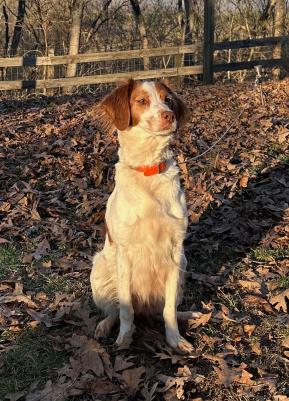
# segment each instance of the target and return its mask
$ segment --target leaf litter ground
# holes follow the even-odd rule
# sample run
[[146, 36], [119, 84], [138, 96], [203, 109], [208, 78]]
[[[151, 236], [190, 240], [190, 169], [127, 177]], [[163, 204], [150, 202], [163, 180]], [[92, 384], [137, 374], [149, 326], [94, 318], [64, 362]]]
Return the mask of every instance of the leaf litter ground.
[[93, 253], [103, 247], [103, 221], [106, 201], [114, 186], [114, 164], [117, 160], [117, 143], [114, 135], [101, 132], [93, 115], [93, 107], [96, 101], [92, 96], [46, 98], [42, 97], [18, 100], [2, 99], [0, 123], [0, 183], [1, 187], [0, 210], [0, 399], [33, 401], [80, 400], [193, 400], [197, 401], [260, 400], [285, 401], [289, 399], [288, 367], [289, 357], [289, 246], [289, 81], [264, 83], [265, 104], [261, 105], [260, 95], [252, 83], [189, 87], [183, 89], [182, 94], [190, 110], [189, 124], [173, 140], [176, 159], [181, 162], [206, 150], [226, 129], [243, 107], [245, 111], [228, 134], [206, 157], [180, 165], [183, 186], [186, 191], [190, 224], [185, 245], [189, 262], [184, 301], [180, 308], [202, 311], [201, 317], [181, 326], [181, 331], [195, 346], [191, 356], [177, 355], [166, 345], [162, 323], [151, 320], [138, 322], [134, 341], [129, 351], [117, 351], [113, 345], [117, 331], [111, 337], [100, 342], [94, 341], [93, 334], [96, 323], [101, 317], [92, 304], [88, 278]]

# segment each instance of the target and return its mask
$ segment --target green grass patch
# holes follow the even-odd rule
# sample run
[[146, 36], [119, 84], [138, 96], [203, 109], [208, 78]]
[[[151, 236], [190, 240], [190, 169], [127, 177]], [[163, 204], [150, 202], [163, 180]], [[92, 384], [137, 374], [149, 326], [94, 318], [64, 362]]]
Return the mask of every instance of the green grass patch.
[[3, 280], [8, 278], [10, 274], [14, 273], [15, 272], [20, 269], [22, 265], [21, 260], [21, 252], [13, 245], [8, 243], [0, 246], [0, 280]]
[[279, 282], [280, 287], [285, 289], [289, 288], [289, 277], [282, 277], [278, 280]]
[[268, 249], [260, 247], [258, 247], [251, 252], [251, 258], [258, 261], [265, 261], [282, 260], [288, 258], [289, 258], [289, 247], [285, 248], [272, 249]]
[[3, 366], [0, 371], [0, 399], [4, 399], [5, 394], [21, 391], [27, 388], [34, 380], [39, 380], [43, 385], [46, 381], [55, 377], [58, 369], [62, 366], [67, 359], [68, 355], [66, 351], [56, 351], [53, 347], [52, 340], [39, 331], [28, 331], [19, 335], [16, 339], [15, 345], [3, 355]]
[[282, 158], [285, 154], [284, 153], [284, 147], [279, 144], [273, 144], [266, 149], [266, 154], [270, 157], [281, 160], [280, 159], [281, 156]]
[[34, 276], [36, 277], [29, 277], [24, 280], [24, 284], [26, 289], [30, 291], [38, 292], [43, 291], [48, 295], [52, 295], [58, 292], [67, 293], [80, 292], [86, 285], [81, 281], [69, 278], [69, 277], [59, 275], [55, 273], [44, 274], [40, 273]]
[[[13, 275], [17, 274], [17, 277], [21, 277], [22, 282], [26, 291], [38, 292], [43, 291], [48, 295], [52, 295], [58, 292], [68, 293], [79, 292], [84, 288], [84, 282], [77, 280], [51, 272], [43, 273], [38, 271], [34, 263], [27, 265], [22, 263], [22, 251], [14, 245], [9, 243], [0, 246], [0, 281], [12, 278]], [[51, 260], [51, 255], [46, 255], [38, 262], [47, 262]]]

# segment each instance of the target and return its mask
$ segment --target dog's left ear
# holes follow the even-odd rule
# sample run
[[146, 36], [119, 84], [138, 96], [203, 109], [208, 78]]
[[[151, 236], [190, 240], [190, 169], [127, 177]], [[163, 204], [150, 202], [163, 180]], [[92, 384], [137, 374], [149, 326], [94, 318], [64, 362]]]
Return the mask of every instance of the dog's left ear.
[[134, 81], [132, 79], [123, 83], [117, 88], [112, 92], [106, 96], [100, 104], [99, 108], [101, 111], [102, 117], [108, 125], [112, 125], [119, 130], [122, 131], [128, 128], [130, 124], [131, 115], [130, 114], [130, 103], [129, 105], [131, 91], [132, 91]]
[[172, 97], [172, 103], [171, 107], [174, 112], [176, 116], [176, 120], [178, 121], [179, 126], [182, 126], [186, 121], [188, 113], [188, 110], [181, 98], [174, 92], [173, 84], [169, 81], [166, 79], [161, 81], [161, 83], [166, 89], [170, 94]]
[[173, 96], [172, 109], [174, 112], [176, 116], [176, 120], [178, 121], [179, 126], [182, 126], [186, 121], [188, 114], [188, 110], [184, 103], [180, 97], [174, 93], [173, 92]]

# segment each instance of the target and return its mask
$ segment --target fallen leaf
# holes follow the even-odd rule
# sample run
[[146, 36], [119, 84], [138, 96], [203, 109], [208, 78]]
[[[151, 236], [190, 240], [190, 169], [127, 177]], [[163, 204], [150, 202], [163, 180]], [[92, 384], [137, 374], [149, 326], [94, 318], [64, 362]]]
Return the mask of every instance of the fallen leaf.
[[205, 314], [201, 314], [200, 316], [195, 319], [190, 319], [189, 318], [188, 323], [191, 328], [196, 328], [200, 326], [202, 326], [208, 323], [211, 318], [212, 314], [212, 312]]
[[38, 261], [39, 260], [44, 256], [48, 254], [50, 251], [51, 250], [50, 245], [47, 239], [45, 238], [39, 243], [34, 253], [33, 252], [34, 259]]
[[266, 300], [260, 296], [256, 295], [247, 295], [243, 298], [245, 302], [253, 305], [262, 307], [267, 313], [274, 313], [274, 311], [272, 307], [267, 300]]
[[9, 400], [10, 401], [17, 401], [23, 397], [26, 393], [26, 391], [19, 391], [21, 392], [9, 393], [5, 395], [5, 399]]
[[122, 379], [125, 385], [125, 388], [128, 394], [128, 395], [133, 396], [139, 390], [140, 384], [143, 380], [142, 377], [145, 372], [145, 368], [141, 366], [137, 368], [124, 370], [122, 374]]
[[128, 360], [132, 357], [125, 358], [121, 355], [117, 355], [115, 359], [114, 368], [115, 371], [118, 372], [129, 368], [130, 367], [131, 367], [135, 364], [132, 362]]
[[[186, 383], [194, 380], [194, 376], [190, 374], [189, 376], [176, 377], [168, 376], [163, 374], [159, 374], [157, 377], [160, 381], [160, 382], [165, 384], [164, 388], [159, 389], [159, 392], [166, 393], [169, 391], [169, 398], [168, 399], [172, 399], [183, 400], [185, 391], [184, 387]], [[174, 388], [175, 386], [174, 391], [171, 391], [173, 386]], [[170, 398], [172, 397], [170, 396], [175, 396], [175, 398]], [[167, 399], [168, 398], [166, 396], [165, 399]]]
[[279, 312], [282, 310], [287, 313], [287, 307], [286, 298], [289, 299], [289, 289], [285, 289], [287, 290], [282, 291], [278, 294], [270, 298], [269, 301]]
[[254, 376], [246, 370], [245, 371], [246, 364], [242, 363], [239, 367], [235, 368], [230, 368], [227, 363], [224, 361], [218, 366], [220, 367], [214, 367], [214, 369], [217, 375], [217, 379], [216, 382], [217, 384], [221, 384], [225, 386], [228, 386], [233, 383], [237, 383], [243, 385], [252, 386], [256, 383], [251, 378]]
[[89, 392], [98, 397], [102, 395], [114, 394], [115, 393], [119, 392], [119, 388], [116, 385], [104, 378], [95, 378], [89, 386]]
[[23, 255], [22, 259], [22, 263], [27, 264], [33, 263], [32, 262], [33, 258], [33, 254], [26, 254], [24, 255]]
[[99, 355], [99, 348], [100, 348], [98, 344], [95, 340], [91, 339], [89, 339], [86, 343], [81, 353], [81, 358], [82, 368], [83, 372], [86, 372], [90, 370], [97, 376], [99, 377], [104, 375], [104, 369], [103, 365], [102, 360]]
[[61, 383], [53, 383], [50, 379], [45, 385], [43, 389], [30, 393], [26, 395], [25, 401], [63, 401], [67, 400], [67, 388], [66, 390], [67, 384], [66, 386]]
[[245, 324], [243, 327], [244, 333], [245, 331], [246, 335], [247, 333], [250, 338], [251, 336], [254, 331], [256, 327], [256, 325], [253, 325]]
[[221, 307], [221, 311], [217, 312], [214, 316], [214, 319], [219, 319], [231, 322], [235, 322], [237, 320], [233, 319], [232, 315], [230, 311], [226, 306], [222, 304]]
[[255, 292], [260, 293], [261, 285], [259, 282], [255, 281], [243, 280], [239, 280], [238, 282], [242, 287], [247, 289], [251, 291], [257, 291]]
[[233, 380], [237, 383], [242, 384], [249, 386], [253, 386], [255, 383], [256, 382], [252, 380], [253, 374], [252, 374], [246, 370], [241, 368], [241, 372], [239, 376], [234, 379], [236, 380]]
[[52, 320], [47, 314], [40, 312], [35, 311], [30, 309], [26, 309], [26, 311], [32, 318], [38, 322], [42, 323], [47, 327], [51, 327], [54, 325]]
[[0, 283], [0, 291], [10, 290], [11, 288], [12, 287], [8, 284], [4, 283]]
[[286, 348], [289, 348], [289, 336], [287, 336], [287, 337], [283, 339], [281, 345]]
[[248, 173], [244, 173], [240, 179], [239, 183], [240, 187], [245, 188], [246, 188], [248, 184], [249, 178], [250, 177]]
[[284, 127], [280, 127], [277, 134], [278, 136], [278, 142], [281, 143], [285, 142], [287, 138], [289, 135], [289, 130]]
[[12, 303], [15, 302], [22, 303], [26, 304], [29, 308], [38, 308], [38, 305], [34, 302], [33, 302], [29, 296], [23, 295], [6, 295], [8, 296], [4, 296], [0, 297], [0, 304]]
[[273, 398], [274, 401], [289, 401], [289, 397], [288, 397], [285, 395], [275, 395]]
[[228, 367], [227, 363], [223, 362], [219, 367], [214, 367], [214, 370], [217, 376], [216, 383], [216, 384], [220, 384], [226, 386], [228, 386], [232, 384], [233, 383], [236, 376], [234, 371]]
[[258, 355], [261, 355], [262, 353], [261, 347], [259, 342], [254, 342], [251, 346], [251, 348], [252, 352], [253, 352]]

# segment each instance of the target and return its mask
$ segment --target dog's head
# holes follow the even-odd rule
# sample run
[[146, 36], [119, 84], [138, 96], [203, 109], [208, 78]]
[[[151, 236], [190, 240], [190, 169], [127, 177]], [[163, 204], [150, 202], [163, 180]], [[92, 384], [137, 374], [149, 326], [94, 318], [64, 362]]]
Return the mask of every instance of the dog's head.
[[120, 131], [125, 131], [132, 127], [139, 127], [148, 132], [163, 135], [167, 135], [176, 130], [177, 126], [181, 124], [184, 120], [186, 112], [186, 108], [182, 100], [163, 82], [143, 81], [135, 81], [131, 79], [121, 85], [103, 99], [99, 106], [102, 115], [106, 123], [115, 127]]

